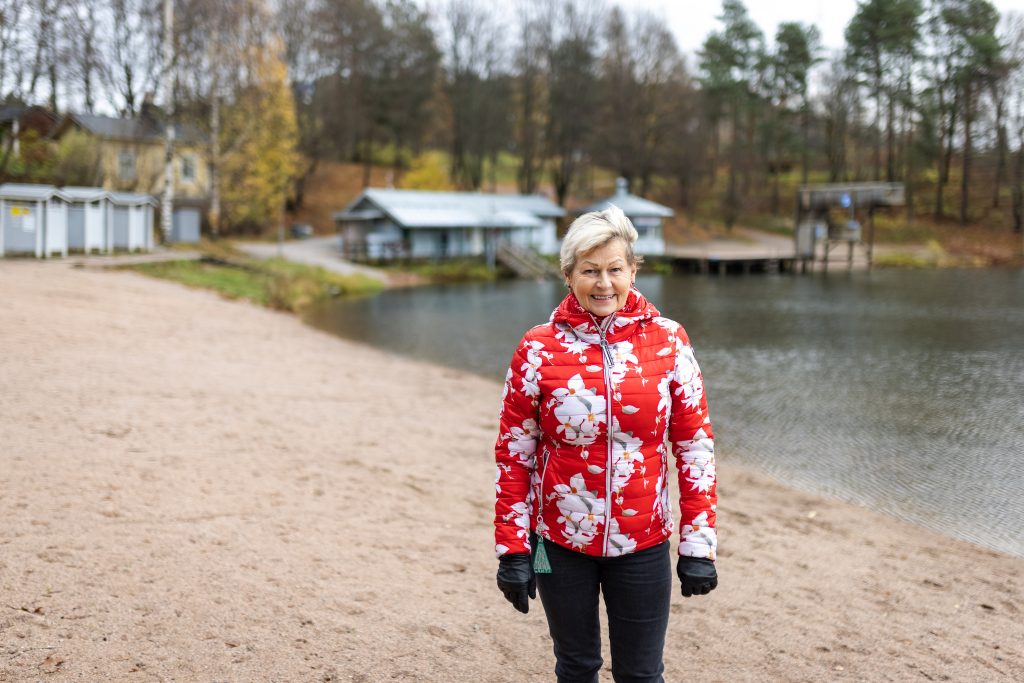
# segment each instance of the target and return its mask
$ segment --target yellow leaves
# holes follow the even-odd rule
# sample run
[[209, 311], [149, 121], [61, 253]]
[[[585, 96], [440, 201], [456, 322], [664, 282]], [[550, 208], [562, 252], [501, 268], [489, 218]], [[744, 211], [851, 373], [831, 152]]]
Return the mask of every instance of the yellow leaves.
[[275, 50], [262, 50], [252, 56], [251, 72], [247, 84], [238, 90], [232, 102], [224, 103], [221, 142], [222, 156], [219, 183], [224, 212], [228, 223], [235, 226], [265, 227], [279, 221], [290, 185], [298, 169], [299, 158], [296, 149], [298, 134], [291, 91], [287, 83], [286, 68]]
[[411, 160], [410, 167], [401, 180], [401, 186], [406, 189], [446, 191], [453, 189], [449, 181], [444, 159], [437, 152], [428, 152], [419, 155]]

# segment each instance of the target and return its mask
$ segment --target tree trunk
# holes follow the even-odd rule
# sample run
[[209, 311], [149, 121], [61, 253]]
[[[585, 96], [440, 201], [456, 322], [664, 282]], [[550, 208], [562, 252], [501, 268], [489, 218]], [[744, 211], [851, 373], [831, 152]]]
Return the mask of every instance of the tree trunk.
[[213, 88], [210, 119], [211, 139], [210, 173], [211, 195], [209, 218], [212, 236], [216, 238], [220, 235], [221, 219], [220, 170], [221, 162], [220, 125], [220, 110], [219, 79], [215, 78]]
[[[905, 163], [904, 188], [905, 193], [906, 215], [908, 224], [914, 223], [914, 204], [915, 204], [913, 183], [915, 170], [914, 165], [913, 145], [914, 141], [914, 129], [912, 121], [908, 121], [906, 127], [906, 137], [904, 153]], [[910, 118], [909, 112], [906, 117]]]
[[875, 105], [874, 136], [874, 169], [873, 180], [879, 180], [881, 177], [881, 144], [882, 132], [881, 128], [882, 106], [882, 89], [881, 85], [882, 79], [881, 66], [876, 60], [876, 66], [874, 92]]
[[373, 156], [373, 147], [374, 137], [371, 129], [363, 143], [363, 169], [362, 186], [364, 189], [369, 187], [372, 178]]
[[960, 211], [959, 221], [961, 226], [966, 226], [968, 221], [969, 207], [969, 190], [972, 150], [973, 96], [970, 82], [965, 85], [964, 102], [964, 137], [962, 167]]
[[1006, 161], [1007, 139], [1006, 129], [1004, 121], [1004, 102], [996, 97], [996, 128], [997, 136], [996, 147], [997, 161], [995, 178], [993, 184], [992, 208], [998, 209], [1000, 205], [1000, 191], [1006, 179]]
[[780, 199], [780, 187], [778, 161], [772, 170], [773, 181], [772, 184], [771, 207], [771, 213], [774, 217], [779, 215]]
[[895, 121], [895, 95], [890, 92], [888, 97], [887, 118], [887, 167], [886, 171], [887, 181], [891, 183], [895, 182], [896, 178]]
[[[944, 192], [945, 186], [949, 179], [949, 173], [952, 157], [957, 115], [959, 104], [959, 90], [956, 91], [952, 105], [949, 110], [949, 121], [948, 126], [942, 126], [940, 120], [940, 153], [937, 161], [938, 165], [936, 201], [934, 213], [936, 222], [944, 220]], [[939, 106], [940, 116], [944, 114], [944, 88], [939, 89]]]
[[1015, 155], [1014, 174], [1012, 195], [1013, 215], [1013, 231], [1018, 234], [1024, 234], [1024, 125], [1018, 130], [1018, 149]]
[[808, 183], [809, 173], [809, 111], [810, 107], [805, 93], [801, 115], [801, 181], [804, 186]]

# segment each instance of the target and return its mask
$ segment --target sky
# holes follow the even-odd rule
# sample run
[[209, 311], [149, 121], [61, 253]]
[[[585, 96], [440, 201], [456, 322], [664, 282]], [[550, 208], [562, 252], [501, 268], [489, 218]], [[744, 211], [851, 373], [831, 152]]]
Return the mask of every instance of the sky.
[[[745, 0], [745, 5], [750, 16], [761, 29], [770, 43], [780, 22], [797, 21], [816, 25], [821, 33], [823, 46], [831, 51], [843, 48], [845, 27], [854, 15], [858, 0]], [[720, 27], [716, 17], [721, 14], [721, 0], [610, 0], [628, 11], [635, 7], [645, 9], [665, 18], [676, 36], [679, 48], [692, 56], [710, 32]], [[1024, 0], [992, 0], [1002, 16], [1011, 11], [1024, 13]]]

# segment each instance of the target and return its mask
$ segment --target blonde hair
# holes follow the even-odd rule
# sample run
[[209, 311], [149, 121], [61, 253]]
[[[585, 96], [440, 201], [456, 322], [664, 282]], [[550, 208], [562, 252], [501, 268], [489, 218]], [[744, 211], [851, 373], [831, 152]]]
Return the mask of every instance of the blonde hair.
[[609, 205], [607, 209], [582, 214], [571, 224], [562, 243], [560, 253], [560, 265], [563, 273], [567, 278], [574, 268], [578, 257], [605, 245], [615, 239], [621, 239], [626, 247], [626, 258], [629, 266], [638, 266], [644, 259], [634, 253], [633, 246], [638, 238], [638, 233], [632, 223], [617, 206]]

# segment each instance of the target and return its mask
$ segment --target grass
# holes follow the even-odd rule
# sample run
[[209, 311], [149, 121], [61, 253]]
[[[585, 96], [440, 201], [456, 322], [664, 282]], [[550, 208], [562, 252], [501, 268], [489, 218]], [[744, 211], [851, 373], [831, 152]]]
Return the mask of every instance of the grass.
[[489, 268], [481, 259], [467, 258], [462, 258], [436, 262], [415, 262], [385, 267], [416, 274], [434, 283], [478, 282], [485, 281], [492, 281], [498, 278], [500, 274], [498, 270]]
[[261, 261], [233, 255], [225, 248], [206, 248], [203, 260], [173, 261], [125, 266], [148, 276], [175, 281], [188, 286], [213, 290], [230, 299], [242, 299], [277, 310], [299, 312], [320, 301], [333, 297], [373, 294], [385, 287], [380, 281], [361, 275], [342, 275], [324, 269], [277, 259]]

